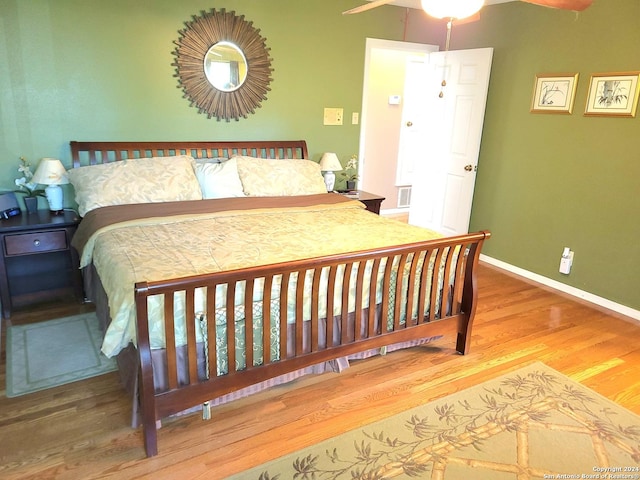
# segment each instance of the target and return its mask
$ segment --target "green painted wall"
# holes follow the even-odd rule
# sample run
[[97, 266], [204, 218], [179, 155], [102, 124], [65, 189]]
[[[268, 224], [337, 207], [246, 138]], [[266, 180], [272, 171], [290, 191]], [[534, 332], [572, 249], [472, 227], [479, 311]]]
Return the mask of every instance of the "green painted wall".
[[[35, 165], [41, 157], [59, 157], [65, 165], [70, 166], [69, 140], [191, 140], [306, 139], [313, 159], [318, 160], [323, 151], [334, 151], [343, 159], [358, 151], [359, 125], [350, 125], [351, 112], [360, 112], [366, 36], [399, 40], [403, 30], [404, 9], [384, 7], [368, 14], [348, 17], [340, 14], [349, 4], [341, 0], [227, 0], [220, 2], [197, 0], [0, 0], [0, 122], [2, 134], [0, 145], [0, 187], [10, 188], [17, 173], [18, 157], [24, 155]], [[215, 7], [232, 10], [254, 24], [265, 38], [272, 58], [273, 79], [267, 99], [253, 116], [228, 123], [206, 118], [184, 100], [171, 65], [178, 32], [191, 17]], [[322, 126], [323, 107], [343, 107], [347, 120], [343, 126]]]
[[[591, 73], [640, 71], [640, 3], [636, 0], [595, 0], [593, 6], [579, 14], [534, 6], [519, 2], [485, 7], [479, 22], [452, 28], [452, 49], [493, 46], [494, 55], [471, 224], [471, 230], [490, 229], [494, 235], [483, 250], [489, 256], [636, 309], [640, 309], [640, 120], [640, 109], [636, 118], [596, 118], [583, 116]], [[546, 72], [579, 72], [579, 79], [573, 115], [529, 114], [535, 74]], [[427, 20], [426, 15], [416, 11], [410, 20], [411, 30], [407, 40], [443, 44], [445, 26]], [[572, 273], [568, 277], [558, 272], [560, 256], [565, 245], [576, 251]]]
[[[142, 0], [0, 0], [0, 187], [11, 188], [20, 155], [35, 162], [43, 156], [57, 156], [69, 167], [68, 140], [307, 139], [313, 159], [330, 149], [345, 159], [358, 150], [359, 126], [349, 125], [350, 113], [360, 111], [365, 37], [444, 44], [444, 25], [428, 20], [420, 11], [411, 11], [405, 35], [405, 9], [387, 6], [356, 16], [342, 16], [339, 12], [358, 3], [341, 0], [226, 0], [221, 4], [254, 22], [270, 46], [274, 70], [271, 93], [256, 114], [236, 122], [218, 122], [201, 115], [182, 98], [172, 67], [174, 43], [185, 20], [220, 4], [198, 0]], [[640, 257], [639, 238], [640, 119], [582, 117], [590, 73], [640, 70], [640, 3], [636, 0], [595, 0], [594, 5], [580, 15], [517, 3], [485, 7], [481, 21], [453, 28], [452, 49], [494, 46], [494, 58], [471, 228], [489, 228], [494, 234], [484, 251], [492, 257], [640, 310]], [[534, 115], [529, 112], [534, 75], [545, 72], [580, 72], [574, 115]], [[322, 108], [343, 106], [347, 123], [342, 127], [322, 126]], [[565, 245], [577, 252], [571, 276], [557, 273], [560, 253]]]

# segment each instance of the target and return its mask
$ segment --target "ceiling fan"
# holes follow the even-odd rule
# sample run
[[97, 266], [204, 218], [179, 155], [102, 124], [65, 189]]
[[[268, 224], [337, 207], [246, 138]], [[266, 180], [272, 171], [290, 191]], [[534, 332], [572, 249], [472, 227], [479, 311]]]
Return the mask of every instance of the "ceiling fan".
[[[593, 2], [593, 0], [518, 0], [524, 2], [546, 7], [566, 10], [581, 11], [589, 7]], [[343, 12], [343, 14], [353, 14], [362, 12], [384, 5], [392, 3], [395, 0], [373, 0], [368, 3]], [[414, 2], [410, 2], [412, 6], [415, 2], [414, 8], [421, 8], [418, 6], [420, 2], [417, 0]], [[488, 0], [488, 3], [503, 3], [505, 0], [492, 1]], [[405, 5], [407, 5], [407, 2], [396, 2]], [[450, 0], [444, 0], [445, 2], [450, 3]], [[478, 2], [470, 2], [474, 4]], [[427, 3], [433, 3], [433, 0], [432, 1]], [[460, 3], [459, 1], [454, 3]]]

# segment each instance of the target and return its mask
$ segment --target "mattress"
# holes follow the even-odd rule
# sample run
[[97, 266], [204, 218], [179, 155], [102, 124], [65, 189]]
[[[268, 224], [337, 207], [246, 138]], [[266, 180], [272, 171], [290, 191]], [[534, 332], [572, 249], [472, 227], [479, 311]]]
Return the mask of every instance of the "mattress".
[[[134, 284], [141, 281], [154, 281], [356, 251], [415, 242], [441, 237], [438, 233], [381, 217], [366, 211], [361, 203], [335, 194], [295, 197], [237, 198], [129, 206], [103, 207], [90, 212], [80, 225], [73, 242], [80, 254], [82, 268], [92, 264], [98, 274], [108, 298], [111, 321], [105, 333], [102, 350], [109, 357], [116, 355], [131, 343], [136, 344]], [[151, 348], [160, 349], [165, 345], [162, 303], [151, 298], [149, 303]], [[184, 316], [184, 304], [177, 293], [174, 313], [176, 325], [176, 345], [184, 345], [186, 337], [186, 320]], [[216, 324], [223, 338], [227, 327], [224, 286], [219, 286], [216, 292], [217, 301]], [[244, 327], [244, 289], [237, 289], [235, 301], [237, 334], [242, 334]], [[254, 330], [259, 334], [263, 326], [261, 311], [261, 287], [254, 288]], [[206, 292], [202, 289], [197, 294], [195, 323], [199, 326], [208, 319], [204, 318]], [[341, 292], [337, 292], [333, 314], [338, 315], [342, 311]], [[352, 291], [346, 307], [352, 313], [355, 307], [355, 296]], [[280, 310], [277, 295], [273, 295], [271, 309], [274, 314]], [[288, 318], [293, 321], [294, 305], [288, 304]], [[226, 370], [223, 359], [218, 362], [219, 375]], [[198, 341], [205, 341], [202, 328], [197, 328]], [[385, 292], [377, 290], [376, 297], [378, 303]], [[348, 288], [353, 291], [356, 282], [350, 280]], [[273, 318], [268, 328], [275, 329]], [[277, 339], [271, 347], [277, 350]], [[362, 265], [370, 272], [371, 265]], [[326, 317], [328, 312], [321, 312], [321, 317]], [[362, 298], [368, 301], [368, 292]], [[255, 352], [258, 359], [262, 352]]]

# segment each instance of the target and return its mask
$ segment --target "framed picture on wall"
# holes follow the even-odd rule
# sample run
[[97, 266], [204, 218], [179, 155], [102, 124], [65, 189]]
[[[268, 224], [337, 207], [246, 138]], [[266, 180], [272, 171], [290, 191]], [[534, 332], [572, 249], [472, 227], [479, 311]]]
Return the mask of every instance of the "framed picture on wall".
[[571, 114], [573, 107], [578, 79], [578, 73], [566, 73], [562, 74], [542, 74], [536, 75], [535, 79], [532, 103], [530, 112], [534, 113], [550, 113]]
[[611, 73], [603, 73], [593, 74], [591, 78], [584, 116], [610, 116], [635, 117], [640, 89], [640, 71], [633, 72]]

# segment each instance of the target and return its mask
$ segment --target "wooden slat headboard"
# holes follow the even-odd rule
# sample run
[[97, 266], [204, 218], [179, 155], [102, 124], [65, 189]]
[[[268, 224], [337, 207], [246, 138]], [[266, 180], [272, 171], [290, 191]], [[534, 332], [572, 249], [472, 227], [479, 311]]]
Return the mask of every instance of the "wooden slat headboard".
[[263, 158], [278, 159], [308, 159], [307, 145], [303, 139], [293, 141], [246, 141], [210, 142], [206, 141], [148, 142], [88, 142], [70, 141], [71, 152], [74, 168], [85, 165], [92, 165], [133, 158], [161, 157], [185, 154], [198, 158], [228, 158], [234, 155], [244, 155]]

